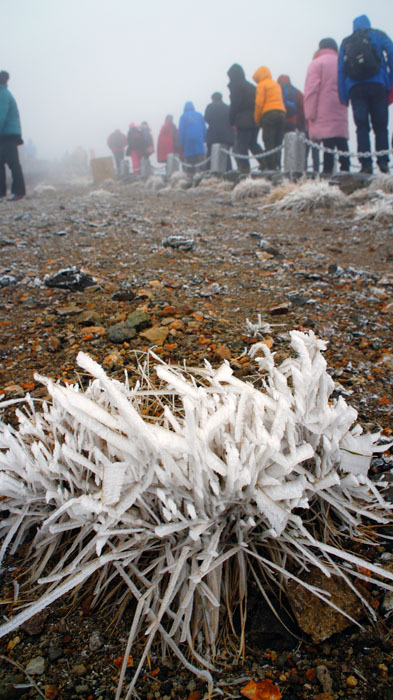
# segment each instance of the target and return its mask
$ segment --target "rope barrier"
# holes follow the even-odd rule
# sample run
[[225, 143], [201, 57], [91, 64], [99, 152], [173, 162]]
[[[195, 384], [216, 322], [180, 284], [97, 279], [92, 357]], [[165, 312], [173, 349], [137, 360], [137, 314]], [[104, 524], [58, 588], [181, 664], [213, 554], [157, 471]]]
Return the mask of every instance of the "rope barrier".
[[211, 161], [210, 157], [198, 163], [193, 164], [189, 164], [184, 162], [179, 159], [179, 161], [181, 164], [183, 168], [190, 169], [200, 168], [206, 165]]
[[314, 142], [310, 140], [305, 138], [303, 142], [313, 148], [317, 148], [321, 153], [337, 154], [338, 156], [342, 156], [358, 158], [366, 158], [383, 156], [388, 155], [393, 153], [393, 149], [392, 148], [380, 151], [370, 152], [359, 152], [355, 153], [350, 151], [343, 151], [325, 147], [322, 143]]
[[279, 151], [283, 150], [284, 146], [282, 143], [281, 145], [274, 148], [268, 151], [264, 151], [258, 154], [252, 154], [251, 156], [247, 155], [235, 153], [226, 149], [221, 146], [221, 150], [224, 154], [232, 156], [237, 159], [248, 159], [251, 157], [253, 157], [258, 160], [262, 159], [271, 155]]

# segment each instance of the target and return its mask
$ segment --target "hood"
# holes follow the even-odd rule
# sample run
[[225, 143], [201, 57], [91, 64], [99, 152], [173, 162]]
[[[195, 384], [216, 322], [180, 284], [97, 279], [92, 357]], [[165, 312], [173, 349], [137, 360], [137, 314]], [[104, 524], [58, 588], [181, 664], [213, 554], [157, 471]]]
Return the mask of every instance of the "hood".
[[281, 85], [287, 84], [290, 85], [291, 83], [290, 79], [288, 75], [283, 74], [278, 77], [277, 82]]
[[241, 80], [245, 80], [245, 74], [243, 69], [239, 64], [235, 63], [228, 69], [227, 74], [231, 81], [235, 82]]
[[271, 79], [271, 73], [269, 69], [265, 66], [260, 66], [255, 72], [253, 76], [253, 80], [257, 83], [258, 83], [266, 79]]
[[184, 108], [184, 112], [190, 111], [194, 111], [195, 109], [193, 103], [191, 101], [187, 101], [185, 104]]
[[353, 24], [353, 31], [355, 31], [361, 29], [367, 29], [371, 28], [371, 24], [369, 19], [366, 15], [362, 15], [354, 19]]
[[135, 122], [134, 124], [133, 122], [129, 124], [129, 129], [134, 128], [135, 128]]

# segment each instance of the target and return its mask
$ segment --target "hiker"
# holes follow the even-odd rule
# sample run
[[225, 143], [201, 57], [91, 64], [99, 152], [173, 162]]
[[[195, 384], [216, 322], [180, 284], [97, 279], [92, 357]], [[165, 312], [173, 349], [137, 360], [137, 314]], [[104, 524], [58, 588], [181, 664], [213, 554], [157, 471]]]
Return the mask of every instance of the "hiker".
[[[185, 104], [183, 113], [180, 118], [179, 125], [179, 144], [183, 150], [184, 158], [185, 163], [191, 166], [195, 166], [205, 160], [205, 147], [206, 125], [202, 114], [196, 111], [192, 102], [188, 100]], [[191, 168], [190, 173], [194, 173], [194, 168]]]
[[12, 94], [8, 89], [8, 82], [10, 77], [8, 71], [2, 70], [0, 73], [0, 199], [5, 198], [7, 191], [5, 165], [7, 165], [11, 171], [12, 179], [10, 201], [17, 201], [25, 196], [25, 185], [24, 178], [18, 154], [18, 146], [23, 144], [19, 114], [17, 104]]
[[[324, 38], [319, 43], [319, 48], [307, 70], [304, 92], [304, 108], [308, 133], [311, 140], [318, 143], [322, 143], [324, 147], [341, 151], [347, 153], [349, 132], [348, 125], [348, 111], [346, 106], [340, 103], [338, 92], [337, 77], [338, 49], [336, 41], [331, 38]], [[323, 159], [323, 174], [332, 174], [334, 166], [334, 154], [325, 151]], [[349, 155], [339, 155], [340, 171], [349, 171], [350, 165]]]
[[[235, 63], [229, 69], [227, 73], [230, 80], [228, 85], [230, 96], [230, 105], [229, 120], [231, 125], [236, 128], [235, 141], [235, 150], [239, 155], [248, 156], [249, 150], [252, 154], [257, 155], [262, 154], [262, 148], [257, 142], [259, 127], [255, 124], [254, 115], [256, 87], [246, 80], [243, 68], [239, 64]], [[239, 171], [246, 173], [250, 172], [250, 166], [248, 158], [236, 158], [237, 166]]]
[[130, 123], [127, 138], [127, 146], [126, 155], [131, 157], [134, 175], [139, 175], [142, 157], [145, 151], [145, 141], [144, 136], [140, 128], [135, 125], [135, 123]]
[[178, 139], [178, 131], [174, 123], [172, 115], [167, 115], [164, 123], [160, 130], [157, 143], [157, 161], [160, 163], [166, 163], [168, 154], [176, 154], [179, 152]]
[[124, 154], [127, 143], [127, 137], [119, 130], [121, 129], [117, 129], [112, 133], [111, 133], [107, 140], [107, 144], [113, 155], [115, 163], [116, 173], [119, 177], [122, 173], [122, 166], [124, 159]]
[[[230, 123], [229, 118], [230, 107], [224, 103], [220, 92], [214, 92], [211, 96], [211, 103], [206, 106], [204, 118], [208, 126], [206, 138], [207, 148], [207, 156], [210, 157], [212, 144], [222, 144], [228, 152], [234, 144], [234, 130]], [[226, 155], [226, 171], [232, 170], [231, 158], [229, 154]]]
[[286, 114], [284, 126], [284, 133], [292, 132], [297, 130], [306, 134], [306, 125], [304, 113], [304, 100], [303, 93], [293, 86], [288, 75], [283, 74], [278, 77], [277, 81], [281, 88]]
[[[266, 151], [269, 151], [281, 145], [283, 140], [286, 114], [281, 87], [276, 81], [272, 80], [270, 70], [265, 66], [261, 66], [255, 72], [252, 79], [257, 83], [254, 116], [255, 122], [262, 126], [262, 132], [263, 140]], [[267, 170], [280, 170], [281, 154], [280, 150], [264, 158], [263, 162]]]
[[[375, 136], [375, 147], [376, 151], [388, 150], [388, 95], [393, 83], [393, 42], [383, 31], [372, 29], [369, 18], [365, 15], [361, 15], [353, 20], [353, 33], [344, 39], [340, 48], [338, 63], [338, 88], [341, 102], [346, 105], [351, 101], [357, 136], [357, 149], [359, 154], [371, 152], [370, 141], [370, 120]], [[371, 174], [373, 170], [372, 159], [371, 155], [360, 156], [361, 172]], [[389, 155], [377, 155], [377, 161], [380, 171], [384, 173], [389, 172]]]

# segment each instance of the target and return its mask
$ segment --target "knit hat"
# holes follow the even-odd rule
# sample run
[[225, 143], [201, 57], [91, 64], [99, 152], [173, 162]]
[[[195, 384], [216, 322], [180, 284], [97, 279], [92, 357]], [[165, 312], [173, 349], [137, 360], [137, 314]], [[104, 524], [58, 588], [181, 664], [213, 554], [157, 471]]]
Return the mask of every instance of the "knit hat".
[[319, 49], [331, 49], [337, 52], [338, 52], [338, 46], [336, 42], [333, 38], [323, 38], [319, 43]]

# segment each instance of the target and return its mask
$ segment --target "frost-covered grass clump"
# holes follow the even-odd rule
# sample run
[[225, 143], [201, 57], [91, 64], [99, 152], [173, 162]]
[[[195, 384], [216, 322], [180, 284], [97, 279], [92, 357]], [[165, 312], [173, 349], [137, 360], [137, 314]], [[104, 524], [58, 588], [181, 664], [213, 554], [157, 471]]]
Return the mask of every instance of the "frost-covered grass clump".
[[378, 173], [372, 177], [369, 185], [367, 189], [373, 192], [379, 191], [384, 192], [389, 194], [393, 194], [393, 175], [386, 173]]
[[393, 216], [393, 194], [386, 194], [381, 191], [378, 191], [370, 202], [366, 204], [357, 206], [355, 210], [355, 218], [359, 220], [391, 221]]
[[231, 196], [233, 202], [238, 202], [250, 198], [256, 198], [263, 197], [270, 193], [272, 186], [270, 182], [262, 178], [254, 179], [251, 177], [247, 177], [239, 182], [233, 189]]
[[158, 175], [151, 175], [145, 182], [145, 189], [146, 191], [155, 193], [162, 189], [164, 186], [165, 188], [165, 183], [164, 178]]
[[308, 182], [298, 185], [292, 189], [281, 199], [274, 204], [274, 208], [280, 211], [286, 211], [303, 212], [312, 211], [320, 208], [331, 209], [347, 206], [348, 202], [347, 198], [339, 188], [321, 180], [321, 181]]
[[[161, 639], [163, 655], [169, 649], [191, 670], [211, 685], [215, 659], [226, 628], [225, 623], [237, 611], [240, 622], [239, 654], [243, 651], [248, 581], [254, 581], [267, 600], [284, 589], [287, 579], [302, 582], [302, 570], [315, 565], [327, 576], [342, 577], [351, 587], [362, 578], [389, 589], [393, 573], [352, 553], [348, 543], [353, 539], [375, 545], [377, 538], [371, 524], [391, 522], [390, 509], [367, 473], [378, 435], [362, 435], [353, 409], [341, 398], [332, 401], [333, 384], [321, 352], [326, 345], [312, 334], [293, 331], [290, 338], [295, 354], [277, 367], [265, 343], [254, 344], [252, 351], [261, 378], [258, 386], [235, 378], [229, 364], [186, 371], [161, 363], [155, 367], [160, 383], [152, 382], [147, 366], [140, 367], [140, 379], [134, 388], [109, 378], [98, 364], [81, 352], [78, 356], [79, 365], [94, 378], [86, 389], [67, 387], [42, 378], [52, 399], [39, 413], [29, 398], [26, 412], [18, 411], [19, 430], [0, 422], [0, 484], [4, 514], [0, 528], [2, 538], [1, 559], [9, 548], [13, 553], [33, 533], [27, 561], [26, 582], [42, 591], [41, 598], [27, 607], [22, 601], [14, 617], [0, 627], [3, 636], [57, 599], [90, 580], [94, 606], [104, 599], [120, 612], [132, 600], [133, 616], [116, 698], [120, 697], [128, 656], [135, 643], [144, 634], [144, 649], [128, 692], [128, 698], [156, 637]], [[329, 604], [329, 596], [323, 590], [303, 581], [308, 590]], [[374, 612], [366, 599], [362, 599], [371, 616]]]

